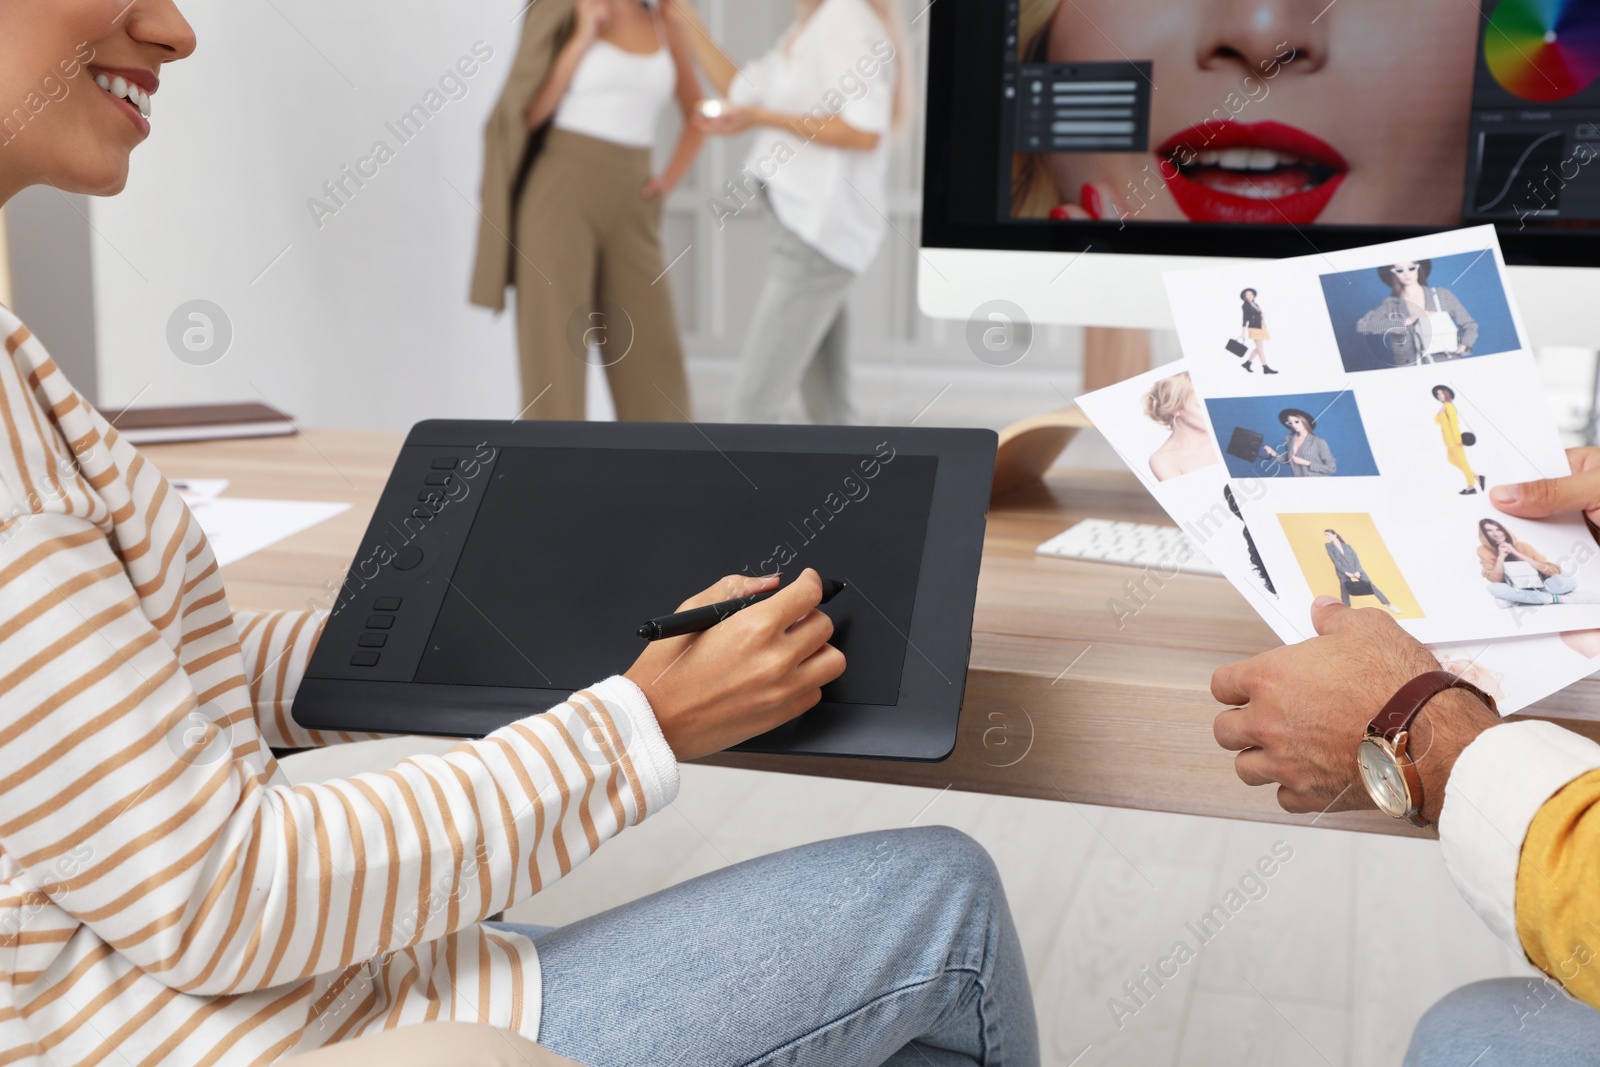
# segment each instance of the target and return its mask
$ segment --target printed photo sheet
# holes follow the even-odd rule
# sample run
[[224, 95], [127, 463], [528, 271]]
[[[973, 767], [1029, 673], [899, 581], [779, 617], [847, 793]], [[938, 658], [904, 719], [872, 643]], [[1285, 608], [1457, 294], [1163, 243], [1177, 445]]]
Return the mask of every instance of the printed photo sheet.
[[[1278, 593], [1276, 579], [1254, 547], [1254, 536], [1233, 506], [1244, 512], [1252, 494], [1263, 492], [1264, 480], [1231, 480], [1221, 449], [1207, 422], [1206, 409], [1194, 385], [1190, 360], [1184, 359], [1079, 398], [1078, 405], [1198, 550], [1208, 557], [1286, 644], [1314, 637], [1308, 601], [1290, 604]], [[1512, 714], [1600, 669], [1600, 628], [1553, 635], [1430, 645], [1443, 666], [1495, 696], [1502, 713]], [[1170, 579], [1172, 567], [1159, 575]]]
[[[1319, 594], [1388, 611], [1412, 634], [1427, 643], [1462, 643], [1600, 628], [1600, 550], [1579, 516], [1536, 522], [1506, 516], [1489, 502], [1493, 486], [1570, 473], [1491, 227], [1480, 227], [1360, 249], [1167, 274], [1167, 286], [1188, 372], [1213, 445], [1284, 615], [1302, 620]], [[1173, 417], [1179, 441], [1156, 459], [1158, 468], [1179, 469], [1194, 452], [1199, 407]]]

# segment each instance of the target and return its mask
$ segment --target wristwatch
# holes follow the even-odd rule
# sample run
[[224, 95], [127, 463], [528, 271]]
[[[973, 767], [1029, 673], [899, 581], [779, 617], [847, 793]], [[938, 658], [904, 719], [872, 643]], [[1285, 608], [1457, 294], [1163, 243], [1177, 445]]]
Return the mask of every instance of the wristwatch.
[[1438, 670], [1422, 674], [1402, 686], [1367, 727], [1366, 735], [1357, 746], [1357, 764], [1363, 784], [1380, 810], [1395, 818], [1405, 818], [1418, 827], [1430, 825], [1421, 814], [1424, 802], [1420, 774], [1408, 749], [1410, 724], [1433, 697], [1451, 688], [1461, 688], [1477, 696], [1492, 710], [1497, 710], [1494, 699], [1480, 689], [1448, 671]]

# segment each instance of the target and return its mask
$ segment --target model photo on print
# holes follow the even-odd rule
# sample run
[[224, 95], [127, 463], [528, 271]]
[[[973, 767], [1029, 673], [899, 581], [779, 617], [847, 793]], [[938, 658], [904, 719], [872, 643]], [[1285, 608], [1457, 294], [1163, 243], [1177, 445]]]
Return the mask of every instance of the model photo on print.
[[1217, 464], [1221, 459], [1203, 403], [1195, 389], [1187, 371], [1157, 381], [1142, 396], [1143, 411], [1149, 419], [1167, 428], [1169, 436], [1149, 457], [1149, 466], [1153, 476], [1160, 482]]
[[1320, 281], [1341, 358], [1348, 373], [1443, 362], [1512, 351], [1522, 348], [1493, 253], [1486, 248], [1480, 252], [1453, 254], [1434, 258], [1400, 259], [1368, 269], [1320, 275]]
[[1223, 450], [1230, 475], [1235, 478], [1264, 477], [1322, 478], [1327, 477], [1370, 477], [1379, 474], [1356, 398], [1351, 391], [1208, 399], [1205, 403]]

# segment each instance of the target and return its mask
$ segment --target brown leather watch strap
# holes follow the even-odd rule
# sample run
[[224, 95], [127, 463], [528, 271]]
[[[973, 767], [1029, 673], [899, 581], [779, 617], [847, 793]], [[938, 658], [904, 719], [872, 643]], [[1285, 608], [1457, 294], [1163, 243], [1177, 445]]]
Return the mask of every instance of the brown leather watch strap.
[[1407, 730], [1416, 716], [1433, 697], [1451, 688], [1465, 689], [1480, 698], [1493, 711], [1497, 710], [1494, 699], [1477, 687], [1448, 671], [1439, 670], [1423, 673], [1402, 686], [1368, 725], [1368, 735], [1383, 736], [1392, 743]]

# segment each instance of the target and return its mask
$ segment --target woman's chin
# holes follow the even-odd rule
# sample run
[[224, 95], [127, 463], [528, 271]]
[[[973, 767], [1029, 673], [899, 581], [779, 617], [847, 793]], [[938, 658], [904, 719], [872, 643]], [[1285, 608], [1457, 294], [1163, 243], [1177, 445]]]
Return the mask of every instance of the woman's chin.
[[127, 185], [130, 170], [129, 159], [125, 156], [119, 160], [106, 160], [89, 167], [76, 168], [65, 174], [54, 176], [48, 180], [50, 184], [64, 192], [103, 197], [113, 196], [122, 192]]

